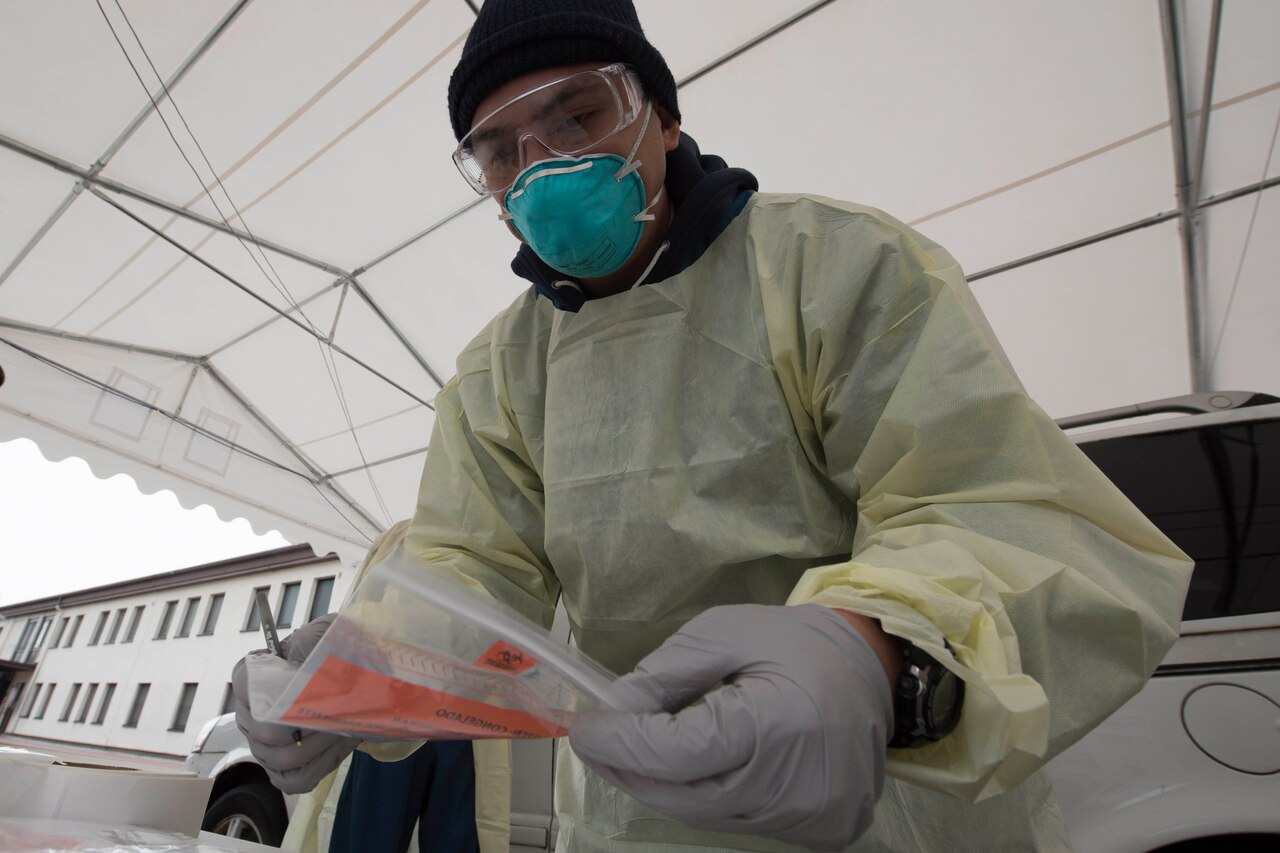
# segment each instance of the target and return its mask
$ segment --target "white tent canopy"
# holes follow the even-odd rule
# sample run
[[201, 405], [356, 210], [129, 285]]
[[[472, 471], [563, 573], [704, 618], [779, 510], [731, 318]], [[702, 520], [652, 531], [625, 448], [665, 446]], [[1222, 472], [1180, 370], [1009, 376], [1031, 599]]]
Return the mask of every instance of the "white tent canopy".
[[[444, 93], [474, 14], [472, 0], [186, 0], [14, 0], [0, 5], [0, 368], [0, 440], [32, 437], [48, 458], [85, 457], [99, 476], [128, 472], [146, 492], [169, 487], [186, 506], [207, 502], [221, 513], [352, 558], [389, 522], [410, 515], [433, 418], [430, 402], [463, 344], [524, 288], [508, 269], [514, 241], [454, 171]], [[754, 171], [766, 191], [812, 191], [874, 205], [920, 228], [955, 253], [1031, 393], [1056, 416], [1208, 389], [1280, 392], [1280, 154], [1280, 4], [1267, 0], [1095, 0], [1057, 3], [843, 0], [637, 0], [642, 23], [679, 80], [684, 127], [707, 150]]]

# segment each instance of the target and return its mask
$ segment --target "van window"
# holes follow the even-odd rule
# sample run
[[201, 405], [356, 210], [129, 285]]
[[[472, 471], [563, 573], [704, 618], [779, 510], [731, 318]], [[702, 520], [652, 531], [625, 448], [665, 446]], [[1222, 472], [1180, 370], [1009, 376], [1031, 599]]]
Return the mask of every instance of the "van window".
[[1195, 560], [1196, 565], [1183, 616], [1188, 620], [1249, 614], [1280, 610], [1280, 419], [1112, 439], [1080, 445], [1082, 449], [1164, 533]]

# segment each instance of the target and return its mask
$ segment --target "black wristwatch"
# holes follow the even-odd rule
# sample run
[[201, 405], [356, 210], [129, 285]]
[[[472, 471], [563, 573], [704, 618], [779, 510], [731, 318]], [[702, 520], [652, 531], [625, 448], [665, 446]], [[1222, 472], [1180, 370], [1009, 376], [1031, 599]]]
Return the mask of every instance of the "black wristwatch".
[[[895, 721], [894, 735], [888, 746], [895, 749], [916, 747], [942, 739], [956, 728], [960, 717], [964, 695], [964, 683], [957, 676], [926, 653], [903, 641], [903, 662], [894, 699]], [[944, 642], [949, 652], [951, 647]]]

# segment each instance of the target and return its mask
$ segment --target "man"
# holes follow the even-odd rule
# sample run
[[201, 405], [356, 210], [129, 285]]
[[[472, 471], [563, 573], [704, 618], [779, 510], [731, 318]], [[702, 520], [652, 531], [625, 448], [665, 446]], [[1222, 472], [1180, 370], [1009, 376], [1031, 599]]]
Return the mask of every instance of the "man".
[[881, 212], [812, 195], [761, 195], [751, 174], [704, 155], [682, 130], [674, 79], [626, 0], [487, 0], [468, 38], [448, 92], [460, 171], [476, 191], [491, 195], [521, 246], [512, 269], [534, 285], [462, 351], [455, 378], [442, 390], [417, 509], [403, 548], [427, 570], [459, 573], [544, 625], [562, 595], [579, 648], [619, 673], [617, 710], [590, 715], [574, 727], [556, 778], [561, 845], [570, 850], [627, 850], [666, 844], [728, 849], [1061, 849], [1068, 843], [1049, 785], [1036, 770], [1138, 690], [1174, 639], [1191, 566], [1083, 457], [1024, 392], [949, 254]]

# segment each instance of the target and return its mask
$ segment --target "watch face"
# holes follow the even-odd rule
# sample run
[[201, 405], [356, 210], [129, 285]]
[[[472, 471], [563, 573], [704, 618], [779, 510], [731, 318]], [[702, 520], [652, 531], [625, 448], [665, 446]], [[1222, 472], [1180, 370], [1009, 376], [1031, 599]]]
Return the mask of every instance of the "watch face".
[[960, 680], [950, 673], [946, 673], [936, 685], [933, 694], [931, 705], [935, 719], [940, 717], [945, 718], [951, 714], [957, 701], [957, 686]]

